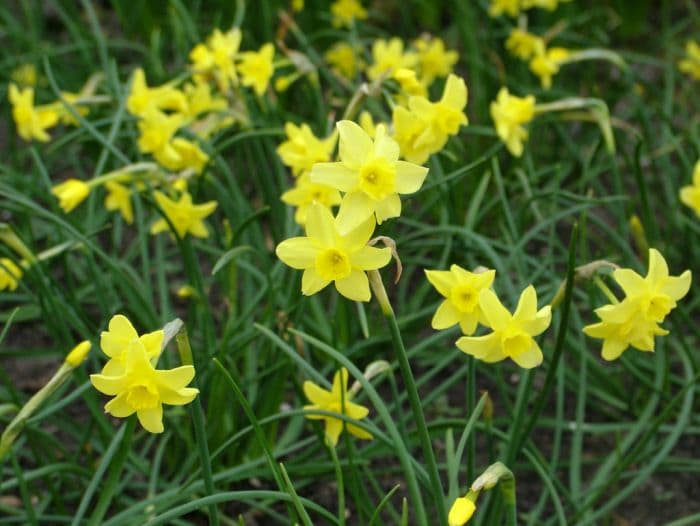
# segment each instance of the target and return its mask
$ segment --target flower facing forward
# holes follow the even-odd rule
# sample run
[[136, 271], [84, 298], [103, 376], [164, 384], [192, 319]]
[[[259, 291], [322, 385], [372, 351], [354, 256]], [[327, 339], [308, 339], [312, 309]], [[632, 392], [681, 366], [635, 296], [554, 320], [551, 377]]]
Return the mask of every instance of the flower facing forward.
[[[312, 405], [305, 405], [304, 409], [308, 411], [321, 410], [347, 416], [355, 420], [361, 420], [369, 414], [369, 408], [352, 402], [352, 392], [347, 390], [348, 374], [347, 369], [343, 368], [335, 373], [331, 390], [326, 390], [311, 381], [305, 381], [303, 385], [304, 394]], [[308, 414], [305, 418], [325, 420], [325, 434], [330, 445], [336, 446], [344, 426], [344, 421], [338, 418], [317, 414]], [[353, 424], [347, 423], [345, 426], [348, 432], [359, 438], [369, 440], [373, 438], [371, 434]]]
[[11, 291], [16, 290], [23, 273], [22, 269], [9, 258], [0, 258], [0, 291], [7, 289]]
[[[187, 191], [183, 192], [178, 201], [174, 201], [161, 192], [157, 190], [154, 195], [156, 202], [170, 222], [178, 236], [182, 238], [189, 233], [193, 236], [203, 238], [208, 237], [209, 233], [205, 225], [203, 220], [214, 212], [217, 206], [217, 201], [211, 201], [200, 204], [193, 204], [191, 196]], [[168, 222], [164, 219], [160, 219], [153, 224], [150, 231], [153, 235], [169, 229]]]
[[495, 293], [489, 289], [482, 289], [479, 296], [480, 307], [487, 323], [493, 332], [483, 336], [463, 336], [457, 342], [458, 348], [464, 352], [486, 362], [495, 362], [510, 358], [523, 368], [532, 368], [541, 364], [543, 357], [540, 347], [533, 337], [545, 331], [551, 323], [551, 306], [546, 306], [537, 310], [537, 296], [534, 288], [531, 284], [522, 292], [515, 313], [511, 314], [501, 303]]
[[391, 250], [387, 248], [378, 248], [366, 246], [375, 228], [374, 218], [370, 217], [345, 235], [341, 235], [337, 226], [337, 221], [326, 207], [319, 204], [312, 204], [308, 211], [306, 221], [306, 237], [296, 237], [285, 240], [277, 246], [276, 254], [284, 263], [293, 268], [303, 270], [302, 283], [302, 292], [305, 296], [314, 294], [333, 282], [339, 293], [354, 301], [369, 301], [371, 297], [368, 279], [365, 271], [378, 269], [387, 265], [391, 258]]
[[274, 46], [270, 43], [265, 43], [258, 52], [252, 51], [244, 52], [240, 54], [240, 62], [238, 65], [238, 71], [241, 76], [241, 83], [245, 86], [251, 87], [258, 96], [262, 96], [267, 88], [270, 79], [274, 72], [273, 60], [274, 56]]
[[449, 526], [464, 526], [471, 518], [476, 510], [475, 502], [465, 497], [458, 497], [454, 502], [448, 514], [448, 522]]
[[152, 433], [161, 433], [164, 429], [162, 420], [163, 414], [163, 404], [174, 405], [183, 405], [192, 401], [198, 393], [198, 389], [186, 387], [194, 377], [195, 371], [193, 366], [188, 365], [169, 370], [159, 370], [154, 367], [145, 346], [140, 339], [131, 341], [124, 350], [124, 371], [118, 375], [95, 374], [90, 376], [91, 383], [99, 391], [107, 395], [114, 396], [105, 406], [105, 412], [117, 417], [124, 418], [136, 413], [139, 421], [146, 430]]
[[495, 278], [495, 270], [490, 270], [480, 273], [472, 273], [453, 263], [449, 271], [425, 270], [427, 279], [445, 299], [439, 306], [432, 319], [432, 327], [437, 330], [446, 329], [458, 323], [464, 335], [470, 335], [474, 333], [480, 320], [483, 324], [485, 319], [481, 310], [479, 300], [480, 290], [490, 288]]
[[141, 343], [148, 358], [154, 365], [161, 353], [164, 336], [164, 330], [159, 330], [139, 335], [129, 320], [124, 315], [118, 314], [113, 316], [108, 325], [108, 330], [101, 333], [100, 344], [102, 350], [110, 359], [103, 369], [102, 374], [108, 376], [121, 375], [125, 372], [126, 357], [131, 344], [137, 341]]
[[88, 183], [80, 180], [71, 178], [61, 183], [56, 185], [51, 189], [51, 193], [59, 200], [59, 205], [64, 212], [68, 213], [74, 209], [87, 198], [91, 189]]
[[401, 212], [401, 202], [399, 194], [412, 194], [420, 188], [428, 172], [427, 168], [398, 159], [400, 153], [398, 144], [388, 136], [384, 125], [378, 125], [374, 141], [358, 124], [344, 119], [336, 124], [340, 136], [339, 153], [340, 163], [316, 163], [311, 171], [311, 181], [333, 187], [345, 193], [337, 216], [337, 226], [340, 233], [345, 234], [361, 225], [370, 217], [376, 216], [377, 223], [381, 224], [386, 219], [399, 216]]
[[680, 191], [680, 199], [682, 203], [694, 210], [696, 214], [700, 217], [700, 160], [695, 163], [692, 179], [692, 184], [682, 187]]
[[523, 142], [528, 138], [528, 132], [523, 125], [529, 123], [535, 116], [535, 99], [532, 95], [524, 98], [511, 95], [506, 87], [502, 87], [499, 92], [496, 101], [492, 102], [490, 108], [491, 116], [495, 124], [496, 131], [499, 137], [506, 145], [511, 154], [517, 157], [521, 156], [523, 152]]

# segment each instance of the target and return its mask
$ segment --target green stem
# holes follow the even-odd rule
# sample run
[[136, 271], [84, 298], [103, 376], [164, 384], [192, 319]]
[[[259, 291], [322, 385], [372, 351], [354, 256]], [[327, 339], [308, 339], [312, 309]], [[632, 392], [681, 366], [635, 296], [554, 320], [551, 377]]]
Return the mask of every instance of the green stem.
[[336, 476], [338, 496], [338, 526], [345, 526], [345, 495], [343, 475], [342, 470], [335, 447], [327, 447], [333, 460]]
[[398, 362], [407, 392], [413, 415], [415, 419], [418, 433], [426, 462], [439, 522], [442, 525], [447, 525], [447, 513], [445, 508], [444, 493], [436, 460], [417, 388], [397, 321], [392, 307], [389, 301], [379, 271], [373, 270], [368, 272], [369, 282], [390, 328], [393, 346], [396, 353]]

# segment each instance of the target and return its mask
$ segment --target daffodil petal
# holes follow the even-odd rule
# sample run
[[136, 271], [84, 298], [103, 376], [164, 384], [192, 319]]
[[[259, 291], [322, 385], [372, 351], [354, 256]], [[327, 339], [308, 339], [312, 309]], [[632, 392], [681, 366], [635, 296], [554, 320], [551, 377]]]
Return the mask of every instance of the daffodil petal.
[[445, 300], [440, 304], [433, 317], [431, 323], [432, 328], [438, 330], [446, 329], [458, 323], [461, 315], [460, 313], [449, 300]]
[[162, 403], [170, 405], [184, 405], [190, 403], [198, 395], [199, 391], [198, 389], [185, 387], [177, 390], [165, 389], [161, 389], [160, 396]]
[[368, 134], [357, 124], [348, 120], [342, 120], [336, 123], [340, 138], [339, 147], [339, 156], [342, 162], [352, 169], [357, 168], [363, 164], [368, 154], [372, 149], [372, 141]]
[[451, 290], [456, 284], [457, 280], [451, 271], [429, 270], [425, 270], [425, 275], [428, 280], [437, 290], [440, 294], [446, 298], [450, 296]]
[[328, 285], [330, 281], [323, 278], [312, 268], [310, 268], [305, 270], [302, 276], [302, 294], [307, 295], [311, 295], [316, 293]]
[[156, 370], [156, 380], [159, 386], [176, 391], [184, 387], [191, 382], [194, 377], [195, 373], [194, 367], [191, 365], [185, 365], [169, 370]]
[[404, 161], [396, 161], [396, 188], [398, 193], [403, 194], [411, 194], [417, 192], [423, 184], [428, 172], [428, 168]]
[[489, 289], [482, 289], [480, 292], [479, 299], [480, 307], [482, 312], [488, 321], [490, 326], [496, 331], [498, 331], [505, 327], [510, 320], [511, 316], [507, 309], [502, 304], [494, 292]]
[[123, 376], [116, 377], [97, 374], [90, 375], [90, 380], [93, 386], [99, 391], [107, 395], [114, 396], [125, 390], [126, 386]]
[[124, 418], [129, 416], [136, 411], [131, 405], [126, 402], [127, 394], [123, 392], [118, 395], [107, 403], [104, 408], [106, 412], [115, 417]]
[[336, 233], [332, 214], [328, 208], [314, 202], [309, 208], [307, 215], [307, 220], [305, 225], [307, 236], [313, 240], [317, 241], [325, 246], [332, 246], [335, 242]]
[[296, 269], [305, 269], [313, 267], [318, 250], [317, 246], [307, 237], [295, 237], [283, 241], [276, 247], [276, 254], [279, 259], [287, 265]]
[[339, 437], [342, 431], [343, 425], [343, 421], [339, 419], [327, 417], [325, 423], [325, 434], [329, 443], [334, 447], [337, 445]]
[[361, 439], [368, 440], [373, 440], [373, 435], [361, 428], [356, 425], [352, 424], [347, 424], [346, 427], [349, 433]]
[[146, 430], [152, 433], [162, 433], [164, 430], [162, 419], [163, 413], [162, 406], [160, 403], [154, 408], [138, 410], [137, 415], [139, 421]]
[[373, 270], [381, 268], [387, 265], [391, 259], [391, 248], [379, 248], [367, 246], [352, 254], [351, 253], [350, 260], [353, 267], [362, 270]]
[[331, 396], [331, 393], [312, 382], [307, 380], [303, 385], [303, 391], [307, 399], [314, 404], [319, 406], [323, 406], [327, 405], [329, 400]]
[[350, 192], [345, 195], [339, 209], [335, 224], [338, 231], [343, 236], [364, 223], [375, 212], [375, 204], [373, 200], [362, 192]]
[[533, 341], [532, 346], [527, 350], [517, 355], [511, 356], [514, 362], [521, 367], [528, 369], [533, 368], [541, 364], [543, 360], [543, 355], [541, 350], [537, 343]]
[[381, 224], [384, 220], [400, 216], [402, 207], [401, 204], [401, 200], [398, 194], [391, 194], [382, 200], [374, 203], [374, 210], [376, 214], [377, 223]]
[[518, 304], [513, 316], [514, 319], [521, 320], [527, 320], [532, 319], [535, 317], [537, 310], [537, 297], [535, 289], [532, 285], [530, 285], [524, 289], [520, 296]]
[[645, 287], [645, 279], [632, 269], [622, 268], [624, 269], [616, 269], [613, 273], [613, 277], [627, 295], [634, 295], [636, 292]]
[[320, 162], [313, 165], [310, 174], [310, 180], [314, 183], [323, 184], [344, 192], [350, 192], [357, 186], [358, 178], [357, 172], [348, 168], [343, 162]]
[[370, 300], [371, 296], [368, 279], [364, 271], [354, 269], [348, 277], [335, 281], [335, 286], [339, 293], [351, 300], [366, 302]]
[[376, 223], [374, 216], [370, 215], [367, 219], [355, 228], [343, 235], [343, 240], [350, 252], [356, 251], [367, 245], [375, 229]]

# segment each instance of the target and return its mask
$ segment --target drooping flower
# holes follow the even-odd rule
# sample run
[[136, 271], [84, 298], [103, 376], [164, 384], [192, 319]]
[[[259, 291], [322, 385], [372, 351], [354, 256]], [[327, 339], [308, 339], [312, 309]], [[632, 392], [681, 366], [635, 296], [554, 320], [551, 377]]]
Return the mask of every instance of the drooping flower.
[[83, 181], [72, 178], [56, 185], [51, 189], [51, 193], [59, 200], [59, 205], [65, 213], [69, 213], [86, 199], [90, 192], [91, 188], [89, 184]]
[[697, 80], [700, 80], [700, 45], [694, 40], [689, 40], [686, 44], [686, 58], [679, 60], [678, 65], [680, 71], [685, 73]]
[[351, 45], [345, 42], [341, 41], [335, 44], [325, 52], [324, 56], [329, 65], [341, 75], [349, 79], [354, 79], [358, 72], [364, 65], [356, 49]]
[[100, 347], [109, 359], [101, 374], [109, 376], [122, 375], [125, 370], [126, 358], [131, 344], [137, 341], [142, 344], [146, 355], [150, 362], [155, 364], [160, 356], [164, 337], [163, 329], [139, 335], [127, 317], [121, 314], [117, 314], [110, 319], [107, 331], [102, 331], [100, 338]]
[[517, 17], [519, 15], [521, 6], [520, 7], [521, 0], [491, 0], [488, 13], [492, 17], [498, 17], [504, 13], [513, 18]]
[[551, 321], [551, 309], [549, 305], [537, 310], [537, 293], [531, 284], [522, 292], [515, 312], [511, 314], [502, 304], [494, 292], [486, 288], [481, 290], [479, 297], [480, 306], [487, 325], [493, 330], [485, 336], [463, 336], [457, 342], [457, 347], [464, 352], [486, 362], [497, 362], [509, 357], [522, 368], [532, 368], [541, 364], [543, 357], [540, 347], [533, 338], [546, 330]]
[[373, 64], [367, 68], [367, 74], [370, 79], [375, 80], [384, 74], [388, 74], [400, 68], [413, 68], [417, 60], [417, 55], [412, 52], [404, 52], [404, 45], [402, 39], [395, 37], [388, 40], [378, 39], [373, 43], [372, 50]]
[[544, 52], [546, 46], [543, 39], [533, 34], [515, 27], [511, 32], [505, 44], [507, 50], [516, 57], [522, 60], [529, 60], [536, 55]]
[[532, 95], [523, 98], [511, 95], [506, 87], [502, 87], [499, 92], [495, 101], [491, 103], [490, 110], [491, 116], [495, 124], [497, 134], [506, 145], [511, 154], [517, 157], [521, 156], [523, 152], [523, 142], [528, 138], [528, 133], [523, 125], [528, 123], [534, 118], [535, 99]]
[[367, 11], [358, 0], [337, 0], [331, 5], [330, 9], [332, 16], [332, 24], [336, 27], [346, 26], [347, 27], [351, 26], [354, 20], [365, 20], [368, 15]]
[[252, 87], [258, 96], [262, 96], [266, 90], [270, 80], [274, 72], [273, 60], [274, 56], [274, 47], [272, 43], [265, 43], [258, 52], [252, 51], [244, 52], [239, 55], [240, 61], [237, 67], [241, 77], [241, 83], [245, 86]]
[[30, 87], [20, 91], [15, 84], [10, 84], [8, 92], [8, 97], [12, 107], [12, 113], [17, 129], [18, 134], [25, 140], [28, 141], [35, 139], [41, 142], [48, 142], [51, 136], [45, 131], [56, 125], [59, 119], [58, 113], [52, 108], [48, 106], [43, 107], [34, 105], [34, 89]]
[[162, 420], [163, 414], [163, 404], [174, 405], [184, 405], [190, 403], [198, 393], [198, 389], [186, 387], [193, 379], [195, 371], [193, 366], [187, 365], [168, 370], [159, 370], [154, 367], [144, 345], [140, 339], [134, 339], [122, 351], [124, 355], [124, 370], [119, 374], [112, 375], [102, 374], [91, 374], [90, 381], [99, 392], [115, 397], [106, 403], [104, 411], [116, 417], [124, 418], [136, 413], [139, 421], [146, 430], [152, 433], [162, 433], [164, 429]]
[[344, 234], [340, 233], [335, 219], [329, 209], [315, 202], [308, 208], [305, 226], [306, 237], [294, 237], [281, 242], [277, 247], [276, 254], [284, 263], [293, 268], [303, 270], [302, 283], [302, 294], [307, 295], [315, 294], [333, 281], [340, 294], [354, 301], [369, 301], [371, 297], [368, 279], [365, 271], [378, 269], [387, 265], [391, 258], [391, 250], [387, 248], [376, 248], [367, 245], [375, 228], [375, 221], [371, 216]]
[[539, 52], [532, 59], [529, 64], [530, 70], [540, 78], [541, 85], [545, 89], [549, 89], [552, 84], [552, 78], [559, 70], [562, 63], [564, 63], [570, 54], [569, 50], [561, 47], [553, 47], [543, 52]]
[[116, 181], [107, 181], [105, 184], [105, 188], [108, 192], [105, 198], [104, 205], [106, 210], [113, 211], [119, 211], [128, 225], [133, 223], [133, 208], [131, 200], [131, 196], [132, 192], [130, 188]]
[[428, 86], [438, 77], [445, 77], [451, 73], [455, 64], [458, 59], [458, 55], [456, 51], [445, 49], [444, 41], [440, 37], [435, 37], [428, 40], [422, 38], [414, 41], [414, 45], [417, 51], [417, 65], [419, 69], [422, 82]]
[[472, 273], [453, 263], [449, 271], [431, 270], [425, 270], [427, 279], [445, 299], [439, 306], [432, 319], [432, 327], [437, 330], [446, 329], [458, 323], [464, 335], [470, 335], [474, 333], [479, 322], [484, 323], [485, 319], [480, 307], [479, 296], [481, 290], [491, 287], [495, 277], [495, 270], [489, 270], [479, 273]]
[[695, 165], [692, 178], [692, 184], [682, 187], [679, 194], [681, 202], [694, 210], [696, 214], [700, 217], [700, 159]]
[[329, 208], [340, 204], [342, 199], [340, 193], [336, 189], [326, 185], [311, 182], [309, 175], [305, 174], [296, 179], [294, 188], [291, 189], [282, 194], [281, 200], [290, 205], [297, 207], [295, 214], [295, 221], [302, 226], [305, 224], [309, 208], [315, 203]]
[[372, 216], [381, 224], [386, 219], [399, 216], [401, 212], [401, 202], [399, 194], [412, 194], [419, 190], [429, 169], [399, 159], [399, 145], [388, 136], [384, 125], [378, 125], [374, 141], [358, 124], [345, 120], [336, 124], [339, 134], [339, 162], [315, 164], [311, 172], [311, 181], [328, 185], [345, 193], [338, 213], [337, 222], [338, 229], [341, 234], [346, 234]]
[[[352, 402], [352, 392], [347, 389], [348, 377], [348, 371], [344, 367], [335, 373], [331, 390], [329, 391], [308, 380], [303, 383], [304, 394], [312, 405], [305, 405], [304, 409], [308, 411], [321, 410], [347, 416], [355, 420], [361, 420], [367, 416], [370, 410], [366, 407]], [[370, 440], [374, 437], [371, 434], [354, 424], [346, 423], [341, 419], [319, 414], [307, 414], [305, 418], [325, 421], [325, 434], [329, 445], [336, 446], [340, 435], [345, 427], [349, 433], [361, 439]]]
[[[183, 192], [178, 201], [172, 200], [160, 191], [157, 191], [153, 194], [158, 205], [169, 220], [178, 236], [182, 238], [189, 233], [193, 236], [203, 238], [208, 237], [209, 233], [203, 221], [205, 218], [213, 213], [217, 206], [217, 201], [211, 201], [200, 204], [193, 204], [191, 196], [187, 191]], [[168, 222], [163, 218], [155, 222], [151, 227], [150, 232], [156, 234], [169, 229]]]
[[299, 126], [287, 121], [285, 125], [286, 140], [278, 146], [277, 152], [284, 164], [292, 169], [292, 173], [297, 177], [309, 173], [315, 163], [329, 161], [337, 139], [337, 134], [333, 134], [325, 139], [319, 139], [307, 124], [303, 123]]
[[476, 510], [475, 502], [465, 497], [458, 497], [454, 502], [448, 514], [448, 522], [449, 526], [464, 526], [471, 518]]
[[23, 270], [10, 259], [2, 257], [4, 258], [0, 258], [0, 291], [8, 289], [7, 290], [13, 291], [17, 289], [19, 282], [23, 275]]

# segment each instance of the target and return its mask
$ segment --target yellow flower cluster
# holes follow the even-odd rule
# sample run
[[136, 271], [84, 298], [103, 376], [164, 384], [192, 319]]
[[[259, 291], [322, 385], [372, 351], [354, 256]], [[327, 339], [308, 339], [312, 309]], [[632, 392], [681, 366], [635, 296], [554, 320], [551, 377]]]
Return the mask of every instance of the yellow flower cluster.
[[146, 430], [152, 433], [162, 433], [164, 429], [163, 422], [163, 404], [172, 405], [184, 405], [190, 403], [197, 395], [199, 391], [195, 388], [187, 387], [194, 377], [195, 371], [193, 366], [187, 365], [168, 370], [158, 370], [156, 365], [161, 354], [165, 331], [160, 330], [139, 336], [130, 321], [124, 315], [115, 315], [110, 321], [107, 331], [102, 332], [100, 346], [109, 359], [100, 374], [91, 374], [90, 381], [98, 391], [113, 397], [105, 406], [105, 411], [115, 417], [124, 418], [136, 413], [139, 421]]

